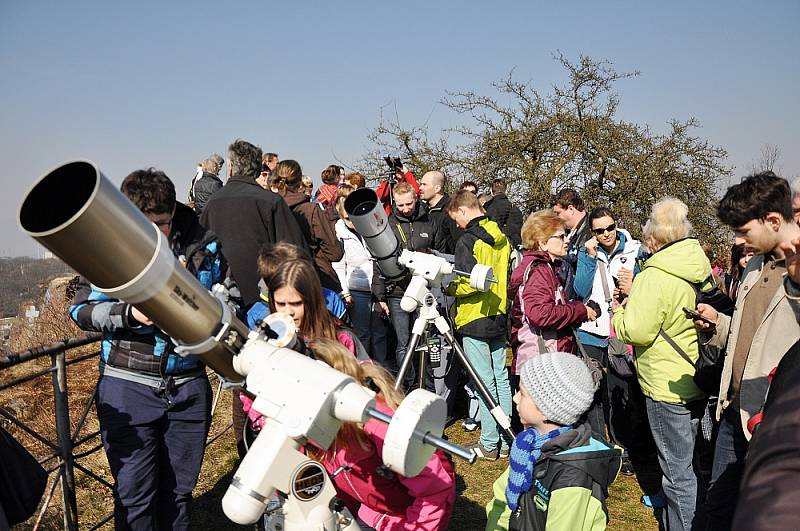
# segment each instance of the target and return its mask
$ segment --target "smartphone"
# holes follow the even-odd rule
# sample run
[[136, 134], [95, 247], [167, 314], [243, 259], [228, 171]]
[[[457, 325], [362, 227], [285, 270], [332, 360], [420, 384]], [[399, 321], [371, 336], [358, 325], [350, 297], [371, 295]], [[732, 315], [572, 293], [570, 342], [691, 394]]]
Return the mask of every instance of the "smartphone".
[[686, 307], [681, 308], [685, 314], [687, 319], [699, 320], [715, 328], [716, 323], [710, 319], [706, 318], [696, 311], [690, 309]]

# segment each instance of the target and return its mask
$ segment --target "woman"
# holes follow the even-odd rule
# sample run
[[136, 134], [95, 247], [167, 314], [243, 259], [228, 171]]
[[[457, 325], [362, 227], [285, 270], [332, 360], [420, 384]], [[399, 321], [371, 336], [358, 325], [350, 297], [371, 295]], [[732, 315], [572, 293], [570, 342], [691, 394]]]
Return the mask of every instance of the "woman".
[[354, 228], [344, 207], [344, 201], [354, 189], [346, 184], [340, 187], [337, 193], [337, 211], [339, 218], [335, 225], [336, 236], [343, 245], [344, 253], [342, 260], [332, 263], [342, 287], [342, 296], [348, 309], [354, 330], [374, 361], [386, 367], [386, 323], [382, 316], [384, 312], [375, 310], [376, 303], [371, 291], [373, 268], [372, 256], [366, 247], [363, 239]]
[[596, 318], [595, 311], [580, 302], [566, 300], [563, 288], [556, 272], [561, 258], [566, 255], [567, 245], [563, 223], [552, 210], [546, 209], [531, 214], [522, 226], [522, 243], [525, 250], [520, 263], [512, 274], [508, 289], [508, 296], [512, 303], [512, 330], [513, 374], [518, 375], [521, 367], [529, 359], [540, 353], [540, 338], [548, 350], [575, 353], [576, 347], [571, 326]]
[[[306, 447], [310, 456], [318, 459], [332, 476], [338, 496], [358, 519], [362, 529], [435, 531], [447, 529], [455, 501], [455, 478], [453, 465], [441, 451], [435, 452], [420, 473], [413, 477], [403, 477], [389, 470], [384, 466], [381, 456], [388, 426], [374, 419], [362, 425], [344, 424], [331, 447], [324, 451], [311, 446]], [[394, 381], [388, 372], [377, 365], [360, 363], [336, 342], [322, 339], [311, 342], [309, 346], [317, 358], [376, 391], [376, 407], [390, 416], [403, 400], [402, 393], [394, 389]]]
[[725, 292], [735, 304], [742, 275], [747, 265], [754, 254], [753, 250], [746, 247], [744, 243], [732, 245], [731, 254], [731, 264], [729, 272], [725, 274], [723, 282]]
[[284, 187], [282, 194], [284, 200], [294, 214], [299, 226], [309, 245], [323, 287], [327, 288], [340, 293], [342, 289], [331, 263], [341, 260], [343, 253], [341, 244], [336, 238], [333, 225], [327, 220], [324, 212], [316, 205], [312, 203], [309, 197], [303, 192], [302, 175], [302, 170], [299, 164], [293, 160], [284, 160], [279, 163], [272, 177], [283, 181]]
[[706, 402], [704, 393], [693, 382], [694, 366], [677, 353], [664, 336], [668, 336], [695, 362], [698, 358], [698, 335], [693, 322], [684, 315], [682, 307], [695, 308], [696, 294], [692, 283], [704, 283], [711, 273], [710, 264], [698, 241], [689, 237], [692, 228], [688, 218], [688, 207], [676, 198], [665, 198], [655, 204], [644, 228], [644, 242], [654, 254], [643, 264], [641, 272], [634, 280], [627, 303], [615, 309], [612, 321], [619, 338], [635, 347], [635, 366], [641, 388], [645, 396], [647, 413], [663, 475], [662, 488], [668, 503], [664, 511], [665, 527], [668, 531], [692, 529], [698, 485], [693, 465], [696, 435]]
[[[589, 213], [587, 220], [592, 236], [579, 251], [574, 286], [575, 294], [584, 301], [594, 301], [602, 310], [596, 321], [584, 323], [577, 332], [578, 336], [588, 355], [605, 367], [609, 366], [608, 345], [611, 334], [611, 310], [629, 289], [633, 276], [639, 272], [638, 260], [642, 257], [642, 244], [623, 229], [619, 228], [615, 214], [609, 208], [599, 207]], [[636, 403], [642, 405], [641, 394], [630, 379], [623, 377], [611, 370], [604, 371], [595, 402], [587, 417], [593, 430], [605, 440], [607, 429], [612, 442], [624, 448], [623, 474], [633, 475], [633, 468], [627, 456], [628, 448], [640, 439], [633, 434], [634, 429], [644, 417], [643, 409], [638, 416], [631, 406]]]

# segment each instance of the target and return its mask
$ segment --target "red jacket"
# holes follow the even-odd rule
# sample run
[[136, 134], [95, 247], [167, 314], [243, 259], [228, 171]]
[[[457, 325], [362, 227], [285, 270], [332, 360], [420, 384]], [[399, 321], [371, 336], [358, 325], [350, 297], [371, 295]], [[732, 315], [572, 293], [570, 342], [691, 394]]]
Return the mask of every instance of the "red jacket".
[[588, 319], [586, 308], [581, 301], [561, 301], [558, 294], [564, 292], [555, 270], [557, 266], [550, 258], [547, 252], [526, 250], [519, 265], [513, 271], [507, 288], [509, 300], [513, 300], [511, 313], [512, 329], [512, 349], [515, 355], [519, 343], [517, 335], [522, 323], [522, 314], [518, 292], [523, 281], [525, 270], [529, 264], [533, 264], [522, 294], [529, 323], [535, 327], [556, 332], [558, 351], [576, 353], [576, 344], [571, 327]]
[[[333, 480], [338, 496], [353, 514], [357, 514], [366, 524], [378, 531], [420, 530], [431, 531], [447, 529], [451, 516], [455, 498], [455, 479], [453, 465], [441, 451], [435, 452], [421, 473], [414, 477], [401, 476], [384, 467], [381, 458], [383, 447], [388, 425], [375, 420], [371, 420], [363, 427], [371, 443], [365, 448], [356, 446], [340, 447], [334, 443], [321, 460], [330, 474], [345, 465], [350, 469], [341, 471]], [[392, 410], [379, 401], [376, 406], [385, 413], [392, 414]]]
[[[376, 190], [377, 196], [384, 206], [387, 216], [391, 213], [390, 195], [391, 191], [390, 187], [387, 181], [383, 179]], [[402, 176], [398, 178], [397, 183], [406, 182], [413, 187], [418, 197], [419, 193], [419, 185], [415, 177], [411, 171], [406, 171]]]

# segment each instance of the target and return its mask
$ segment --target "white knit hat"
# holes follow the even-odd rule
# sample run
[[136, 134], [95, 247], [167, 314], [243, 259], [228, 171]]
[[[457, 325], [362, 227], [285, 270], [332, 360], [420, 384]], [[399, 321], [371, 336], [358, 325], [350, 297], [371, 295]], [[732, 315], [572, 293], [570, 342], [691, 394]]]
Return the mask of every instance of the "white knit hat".
[[572, 354], [560, 352], [548, 352], [536, 356], [525, 363], [520, 372], [521, 382], [537, 407], [547, 420], [557, 424], [567, 426], [575, 424], [583, 413], [587, 411], [592, 404], [596, 388], [589, 369], [580, 358]]

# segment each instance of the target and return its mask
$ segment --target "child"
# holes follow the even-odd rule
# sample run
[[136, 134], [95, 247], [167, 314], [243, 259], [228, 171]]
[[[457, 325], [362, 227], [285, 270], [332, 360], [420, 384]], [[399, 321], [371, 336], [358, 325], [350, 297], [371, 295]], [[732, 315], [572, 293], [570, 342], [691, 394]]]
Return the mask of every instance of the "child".
[[[364, 425], [344, 424], [327, 452], [311, 446], [306, 447], [308, 454], [321, 462], [330, 474], [339, 471], [333, 479], [338, 496], [358, 519], [363, 529], [388, 530], [447, 530], [455, 499], [455, 477], [452, 462], [440, 451], [435, 452], [421, 473], [414, 477], [405, 477], [392, 472], [383, 464], [381, 456], [388, 425], [376, 420], [371, 420]], [[402, 392], [394, 390], [394, 380], [387, 371], [376, 364], [360, 363], [338, 342], [328, 339], [319, 339], [308, 344], [316, 358], [376, 391], [377, 408], [390, 416], [403, 398]]]
[[487, 504], [488, 521], [486, 529], [596, 531], [606, 529], [608, 518], [605, 501], [608, 487], [615, 478], [621, 466], [621, 453], [594, 438], [588, 425], [578, 421], [592, 404], [595, 388], [590, 371], [581, 359], [571, 354], [560, 352], [539, 354], [524, 364], [520, 372], [520, 387], [514, 398], [522, 423], [528, 427], [515, 438], [510, 456], [510, 466], [494, 484], [494, 499]]

